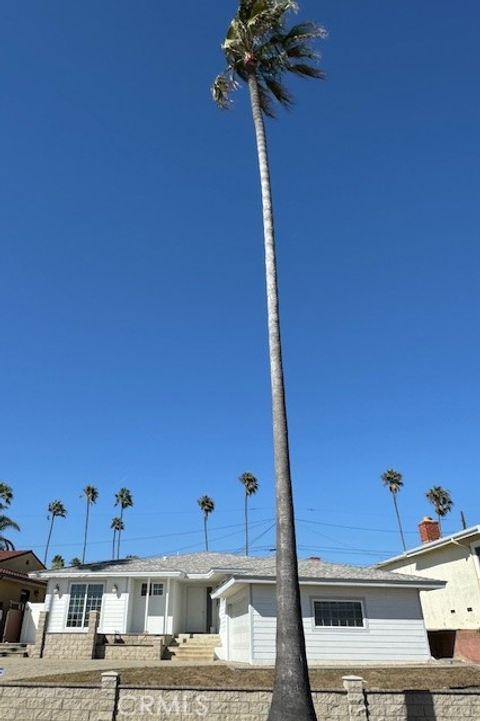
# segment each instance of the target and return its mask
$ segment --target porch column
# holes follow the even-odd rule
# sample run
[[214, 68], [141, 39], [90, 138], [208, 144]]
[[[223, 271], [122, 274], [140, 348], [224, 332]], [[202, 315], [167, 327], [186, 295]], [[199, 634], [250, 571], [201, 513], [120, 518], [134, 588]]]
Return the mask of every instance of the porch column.
[[167, 581], [165, 601], [164, 619], [163, 630], [163, 635], [165, 635], [169, 632], [168, 627], [169, 608], [171, 579], [168, 577]]
[[146, 596], [145, 611], [144, 632], [147, 633], [148, 619], [149, 604], [151, 585], [151, 580], [152, 579], [148, 578], [147, 583], [147, 591]]

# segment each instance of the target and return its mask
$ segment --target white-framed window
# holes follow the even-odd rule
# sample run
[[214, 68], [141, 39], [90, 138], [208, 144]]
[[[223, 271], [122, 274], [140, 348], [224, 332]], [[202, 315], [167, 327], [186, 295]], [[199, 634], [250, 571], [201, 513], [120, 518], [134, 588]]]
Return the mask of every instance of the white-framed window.
[[315, 628], [366, 628], [363, 601], [355, 599], [321, 599], [313, 599], [313, 618]]
[[[150, 591], [149, 596], [163, 596], [164, 592], [164, 583], [150, 583]], [[146, 596], [148, 589], [148, 583], [142, 583], [141, 590], [141, 596]]]
[[89, 611], [101, 611], [103, 592], [103, 584], [73, 583], [70, 588], [70, 597], [66, 623], [66, 628], [83, 628], [88, 627]]

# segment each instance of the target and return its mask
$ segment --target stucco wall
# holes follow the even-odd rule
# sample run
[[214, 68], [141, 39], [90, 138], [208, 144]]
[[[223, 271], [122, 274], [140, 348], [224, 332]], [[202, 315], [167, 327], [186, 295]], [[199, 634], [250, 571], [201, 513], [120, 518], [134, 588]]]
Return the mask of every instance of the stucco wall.
[[471, 551], [470, 546], [461, 546], [453, 543], [437, 550], [433, 550], [420, 556], [397, 561], [384, 567], [390, 570], [440, 580], [448, 581], [445, 588], [421, 593], [421, 599], [427, 630], [470, 629], [480, 628], [480, 578], [478, 572], [478, 560]]

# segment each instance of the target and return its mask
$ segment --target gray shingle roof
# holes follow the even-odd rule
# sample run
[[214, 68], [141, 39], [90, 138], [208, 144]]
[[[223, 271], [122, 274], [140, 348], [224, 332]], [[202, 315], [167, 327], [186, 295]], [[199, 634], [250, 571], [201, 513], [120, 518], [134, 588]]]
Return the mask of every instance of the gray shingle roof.
[[[66, 568], [55, 571], [39, 572], [39, 576], [51, 576], [60, 577], [78, 573], [87, 574], [91, 573], [125, 575], [133, 573], [158, 574], [164, 572], [178, 572], [188, 576], [197, 574], [205, 575], [212, 571], [218, 576], [226, 577], [258, 577], [273, 578], [275, 574], [275, 556], [265, 557], [250, 557], [232, 554], [212, 553], [193, 553], [182, 555], [124, 559], [116, 561], [107, 561]], [[371, 583], [380, 582], [399, 584], [411, 583], [416, 586], [426, 585], [436, 583], [429, 579], [377, 569], [373, 567], [360, 567], [344, 564], [335, 564], [315, 559], [299, 560], [299, 574], [301, 579], [330, 580], [334, 582], [346, 581]]]

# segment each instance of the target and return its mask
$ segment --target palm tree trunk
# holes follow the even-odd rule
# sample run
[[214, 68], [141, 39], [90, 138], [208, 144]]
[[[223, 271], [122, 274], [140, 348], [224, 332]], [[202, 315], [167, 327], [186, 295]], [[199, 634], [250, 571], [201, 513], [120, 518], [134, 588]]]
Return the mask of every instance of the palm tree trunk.
[[439, 527], [439, 531], [440, 537], [443, 535], [442, 528], [441, 518], [440, 513], [437, 512], [437, 518]]
[[393, 500], [398, 524], [404, 551], [407, 551], [406, 546], [404, 534], [398, 507], [396, 495], [397, 494], [393, 493]]
[[248, 526], [248, 495], [249, 494], [245, 493], [245, 555], [248, 556], [249, 554], [249, 547]]
[[52, 515], [50, 527], [45, 550], [44, 561], [44, 565], [47, 566], [47, 560], [51, 537], [52, 534], [55, 517], [56, 516]]
[[272, 394], [273, 431], [276, 486], [276, 539], [277, 547], [276, 570], [277, 615], [275, 676], [272, 700], [268, 721], [317, 721], [312, 699], [308, 673], [299, 584], [293, 500], [291, 479], [286, 404], [282, 360], [274, 228], [270, 176], [265, 130], [256, 76], [254, 70], [249, 77], [249, 86], [253, 118], [255, 127], [261, 184], [264, 232], [270, 362]]
[[208, 518], [207, 514], [204, 514], [204, 529], [205, 547], [207, 552], [209, 551], [208, 540], [207, 521]]
[[[121, 523], [120, 524], [120, 528], [118, 529], [117, 542], [117, 559], [121, 558], [120, 557], [120, 552], [121, 532], [121, 527], [122, 523]], [[121, 522], [123, 521], [123, 512], [124, 510], [122, 505], [121, 507], [120, 514], [120, 518]]]
[[87, 501], [87, 508], [85, 526], [84, 537], [84, 541], [82, 559], [82, 564], [85, 563], [85, 560], [87, 541], [88, 526], [89, 520], [89, 516], [90, 504], [88, 500]]
[[116, 529], [114, 527], [113, 533], [113, 537], [112, 554], [112, 558], [114, 561], [115, 557], [116, 533]]

